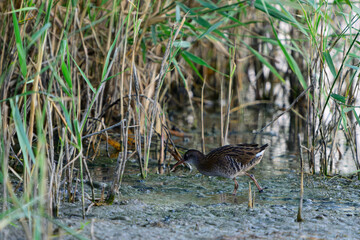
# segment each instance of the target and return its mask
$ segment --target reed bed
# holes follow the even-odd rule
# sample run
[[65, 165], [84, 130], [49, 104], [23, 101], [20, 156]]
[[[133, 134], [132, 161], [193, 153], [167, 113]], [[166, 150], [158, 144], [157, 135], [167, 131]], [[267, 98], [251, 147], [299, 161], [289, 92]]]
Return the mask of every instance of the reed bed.
[[[120, 133], [121, 143], [111, 190], [103, 201], [112, 203], [120, 188], [126, 162], [131, 157], [137, 157], [141, 176], [146, 179], [152, 146], [159, 141], [161, 146], [160, 164], [164, 165], [165, 158], [172, 156], [178, 159], [180, 155], [171, 138], [171, 123], [168, 117], [169, 111], [189, 105], [195, 120], [201, 116], [201, 121], [194, 121], [194, 126], [203, 128], [203, 112], [198, 116], [195, 111], [212, 93], [221, 103], [221, 143], [226, 144], [228, 134], [230, 114], [252, 101], [263, 100], [275, 101], [279, 97], [274, 87], [280, 85], [288, 97], [289, 107], [286, 111], [294, 111], [306, 129], [303, 133], [307, 148], [309, 170], [327, 175], [336, 172], [334, 160], [340, 158], [339, 133], [344, 134], [360, 176], [359, 144], [358, 131], [360, 120], [358, 113], [359, 73], [359, 12], [357, 4], [348, 1], [332, 3], [324, 1], [230, 1], [216, 3], [211, 1], [75, 1], [9, 1], [0, 1], [1, 17], [0, 61], [1, 117], [0, 144], [1, 164], [0, 181], [2, 185], [2, 211], [0, 219], [0, 230], [16, 220], [23, 228], [28, 239], [48, 238], [53, 234], [54, 224], [76, 236], [75, 232], [52, 219], [58, 215], [62, 201], [82, 201], [83, 217], [86, 215], [84, 179], [92, 180], [87, 165], [96, 155], [100, 146], [111, 131]], [[240, 94], [245, 85], [250, 85], [248, 96]], [[91, 201], [98, 201], [92, 190]], [[269, 124], [276, 124], [276, 118]], [[298, 133], [294, 133], [294, 142]]]

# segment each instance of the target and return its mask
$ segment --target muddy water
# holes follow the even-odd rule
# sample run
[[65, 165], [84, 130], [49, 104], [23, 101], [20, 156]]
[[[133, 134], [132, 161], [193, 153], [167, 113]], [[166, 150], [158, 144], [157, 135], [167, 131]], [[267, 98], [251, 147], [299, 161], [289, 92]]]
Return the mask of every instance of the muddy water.
[[[245, 176], [238, 178], [239, 188], [236, 198], [231, 194], [234, 186], [232, 180], [215, 177], [205, 177], [198, 173], [196, 169], [179, 168], [176, 172], [162, 175], [156, 174], [156, 161], [151, 162], [152, 172], [145, 181], [140, 178], [136, 160], [129, 160], [120, 192], [122, 192], [113, 206], [92, 207], [88, 213], [86, 221], [81, 219], [80, 203], [70, 204], [64, 202], [59, 221], [73, 228], [79, 228], [88, 222], [80, 233], [88, 238], [101, 239], [293, 239], [360, 239], [360, 182], [353, 177], [345, 178], [336, 177], [330, 178], [305, 174], [304, 183], [305, 187], [302, 216], [304, 221], [300, 223], [295, 221], [298, 212], [300, 185], [299, 160], [297, 145], [291, 137], [287, 116], [283, 120], [263, 134], [256, 137], [254, 141], [260, 144], [269, 143], [271, 148], [267, 150], [263, 160], [251, 173], [255, 175], [262, 186], [267, 188], [263, 193], [258, 193], [255, 186], [251, 183], [255, 198], [255, 206], [251, 210], [248, 206], [248, 195], [250, 179]], [[262, 125], [269, 117], [258, 115], [244, 123], [240, 120], [231, 122], [230, 143], [252, 142], [254, 134], [249, 129], [255, 129]], [[113, 159], [101, 158], [103, 165], [92, 167], [97, 181], [107, 184], [114, 168]], [[207, 150], [219, 146], [219, 130], [208, 131], [206, 136]], [[196, 130], [194, 137], [187, 139], [175, 139], [177, 144], [200, 149], [200, 142]], [[349, 172], [354, 171], [351, 158], [347, 156], [340, 165], [344, 166], [337, 171]], [[209, 119], [207, 129], [220, 121]], [[99, 188], [96, 194], [100, 194]]]

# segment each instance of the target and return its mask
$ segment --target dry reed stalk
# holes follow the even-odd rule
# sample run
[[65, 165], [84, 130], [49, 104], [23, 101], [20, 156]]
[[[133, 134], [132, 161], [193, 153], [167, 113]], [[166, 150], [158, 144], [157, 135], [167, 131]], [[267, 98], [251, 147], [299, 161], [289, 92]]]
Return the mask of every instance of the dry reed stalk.
[[165, 72], [166, 62], [170, 54], [170, 49], [172, 45], [171, 43], [173, 40], [172, 38], [174, 29], [172, 31], [170, 39], [170, 40], [167, 45], [163, 60], [161, 65], [159, 74], [158, 75], [155, 80], [155, 85], [156, 85], [155, 89], [154, 100], [153, 99], [154, 104], [152, 105], [151, 112], [151, 120], [149, 129], [148, 131], [147, 144], [143, 147], [146, 148], [145, 162], [145, 170], [147, 173], [147, 163], [149, 158], [149, 154], [154, 125], [158, 110], [157, 105], [161, 85]]
[[235, 51], [234, 48], [231, 52], [230, 57], [231, 55], [230, 73], [228, 91], [228, 97], [226, 115], [226, 120], [224, 138], [226, 145], [228, 141], [228, 134], [230, 121], [230, 117], [231, 99], [232, 86], [233, 78], [233, 74], [236, 69], [235, 56]]
[[[141, 118], [140, 122], [144, 124], [140, 124], [140, 132], [146, 135], [147, 131], [146, 127], [148, 122], [148, 117], [147, 112], [149, 112], [150, 105], [153, 104], [152, 97], [154, 94], [156, 81], [156, 77], [155, 75], [157, 71], [157, 65], [152, 65], [152, 69], [151, 67], [150, 72], [151, 75], [147, 87], [144, 91], [144, 97], [142, 101], [143, 110], [141, 113]], [[144, 156], [146, 156], [146, 152], [147, 138], [144, 137]]]
[[[101, 144], [101, 137], [93, 135], [93, 136], [90, 137], [88, 146], [86, 152], [85, 156], [88, 156], [88, 158], [92, 158], [93, 161], [99, 153], [99, 151]], [[103, 118], [101, 118], [100, 124], [98, 124], [94, 130], [94, 131], [99, 132], [101, 128], [105, 129], [105, 125], [103, 122]], [[94, 153], [92, 157], [89, 157], [91, 148], [92, 149]], [[82, 136], [82, 139], [84, 139], [84, 136]], [[107, 134], [106, 130], [105, 133], [106, 134]]]
[[[187, 95], [189, 99], [189, 101], [192, 112], [195, 119], [194, 124], [198, 123], [197, 122], [197, 117], [194, 106], [193, 101], [194, 97], [193, 94], [189, 88], [189, 84], [187, 83], [185, 85], [186, 92], [187, 90]], [[191, 77], [190, 74], [187, 80], [187, 82], [191, 82], [190, 81], [191, 78], [192, 80], [192, 75]]]
[[73, 174], [71, 166], [71, 162], [69, 162], [70, 157], [69, 142], [68, 137], [66, 132], [66, 130], [64, 134], [65, 150], [65, 165], [63, 168], [65, 169], [66, 175], [67, 189], [69, 198], [68, 202], [73, 202], [72, 193], [71, 195], [72, 189], [73, 180], [72, 175]]
[[147, 144], [146, 146], [145, 144], [146, 149], [145, 162], [145, 171], [147, 171], [147, 162], [149, 158], [149, 154], [151, 142], [151, 140], [153, 133], [153, 129], [158, 110], [156, 106], [157, 102], [158, 102], [159, 94], [163, 79], [163, 77], [167, 68], [168, 68], [170, 64], [165, 64], [168, 59], [170, 55], [170, 50], [174, 41], [176, 40], [179, 33], [185, 21], [187, 14], [185, 14], [178, 28], [175, 33], [173, 35], [174, 29], [173, 27], [169, 40], [170, 39], [167, 45], [163, 59], [161, 64], [160, 71], [155, 81], [156, 81], [155, 93], [154, 98], [154, 104], [152, 105], [151, 116], [151, 121], [149, 129]]
[[[35, 76], [34, 81], [32, 87], [32, 91], [34, 92], [31, 96], [30, 115], [28, 129], [28, 140], [31, 148], [32, 144], [33, 134], [35, 122], [35, 117], [36, 111], [41, 111], [41, 108], [40, 95], [38, 94], [40, 82], [40, 75], [44, 53], [44, 51], [46, 44], [46, 39], [47, 29], [43, 35], [45, 37], [41, 37], [39, 41], [40, 46], [39, 51], [37, 56], [37, 60], [38, 60], [35, 67]], [[31, 176], [28, 176], [25, 171], [24, 182], [25, 188], [27, 188], [27, 186], [26, 185], [30, 183]], [[30, 160], [29, 165], [30, 169], [32, 169], [32, 165]], [[30, 193], [31, 192], [25, 191], [26, 194], [26, 192]], [[25, 153], [23, 154], [27, 154], [29, 153]]]
[[86, 158], [82, 157], [81, 158], [82, 162], [83, 160], [83, 165], [85, 168], [86, 174], [88, 177], [91, 189], [92, 199], [93, 203], [95, 200], [95, 194], [94, 189], [95, 189], [91, 175], [87, 164]]
[[92, 133], [81, 137], [83, 138], [81, 139], [85, 139], [93, 136], [98, 134], [105, 133], [110, 130], [119, 126], [122, 126], [126, 120], [127, 119], [124, 119], [119, 122], [107, 128], [101, 130], [97, 132]]
[[[151, 1], [147, 0], [149, 1], [144, 1], [146, 2], [142, 4], [142, 8], [144, 8], [140, 14], [140, 12], [138, 13], [142, 16], [139, 18], [144, 18], [145, 20], [145, 22], [141, 25], [142, 29], [147, 29], [149, 25], [150, 20], [155, 16], [157, 15], [158, 9], [151, 13], [150, 11], [152, 10], [150, 7], [150, 5], [152, 5]], [[133, 51], [138, 52], [139, 48], [143, 38], [147, 32], [148, 31], [142, 31], [141, 35], [140, 35], [136, 45], [133, 46], [136, 46], [132, 48], [135, 50]], [[159, 1], [157, 4], [161, 4]], [[147, 16], [151, 14], [151, 16], [147, 17]]]
[[[311, 123], [307, 125], [310, 127], [310, 137], [311, 141], [310, 144], [312, 145], [307, 147], [310, 149], [309, 155], [310, 169], [314, 175], [316, 170], [315, 161], [315, 154], [316, 128], [315, 129], [316, 120], [317, 116], [316, 115], [317, 109], [321, 108], [320, 104], [321, 104], [320, 94], [318, 93], [319, 96], [318, 101], [318, 106], [316, 106], [315, 98], [316, 81], [315, 76], [316, 75], [310, 75], [313, 79], [313, 88], [310, 89], [310, 94], [315, 97], [310, 101], [311, 101], [309, 110], [311, 114], [310, 122]], [[319, 78], [319, 86], [321, 86], [321, 81]], [[321, 72], [321, 77], [322, 75], [322, 70]], [[312, 72], [309, 73], [313, 74]]]
[[239, 106], [235, 107], [230, 110], [230, 114], [236, 112], [237, 112], [249, 106], [257, 105], [260, 104], [273, 103], [273, 101], [267, 100], [255, 100], [255, 101], [243, 103], [244, 104], [239, 104]]
[[[313, 124], [311, 124], [309, 123], [313, 123], [311, 121], [312, 119], [311, 114], [312, 110], [313, 102], [310, 98], [307, 98], [307, 120], [308, 124], [306, 124], [306, 132], [307, 148], [310, 149], [311, 138], [312, 128]], [[311, 162], [310, 151], [307, 151], [307, 154], [309, 162], [309, 167], [311, 173], [312, 166]], [[314, 90], [312, 89], [311, 88], [310, 93], [313, 97], [314, 95]], [[310, 69], [309, 71], [311, 71]]]
[[[131, 91], [130, 90], [128, 97], [129, 99], [128, 106], [128, 110], [125, 117], [125, 124], [122, 125], [122, 137], [123, 145], [122, 143], [123, 151], [118, 154], [116, 170], [114, 179], [110, 190], [106, 200], [108, 204], [112, 204], [113, 200], [114, 201], [115, 197], [118, 192], [120, 187], [123, 174], [125, 169], [125, 165], [127, 160], [128, 138], [128, 134], [129, 124], [131, 116], [130, 112], [131, 98]], [[130, 84], [130, 89], [131, 90], [131, 85]]]
[[136, 111], [136, 115], [135, 122], [137, 126], [135, 130], [135, 140], [136, 150], [138, 155], [138, 159], [140, 170], [142, 177], [144, 177], [144, 169], [142, 157], [142, 150], [141, 146], [142, 142], [141, 133], [141, 110], [143, 109], [140, 100], [140, 89], [139, 80], [136, 67], [134, 63], [133, 65], [133, 73], [135, 88]]
[[[164, 173], [164, 169], [165, 153], [165, 135], [165, 131], [163, 127], [161, 127], [160, 150], [160, 157], [158, 163], [158, 170], [159, 174], [163, 174]], [[165, 114], [162, 114], [162, 126], [163, 126], [166, 120], [165, 118]]]
[[[115, 177], [108, 195], [107, 198], [107, 203], [112, 203], [115, 197], [118, 192], [120, 187], [123, 174], [125, 169], [125, 165], [128, 157], [127, 155], [128, 147], [128, 134], [131, 117], [131, 97], [133, 80], [135, 71], [134, 73], [135, 68], [131, 68], [130, 80], [129, 84], [128, 97], [128, 103], [127, 110], [125, 118], [125, 125], [123, 125], [123, 129], [122, 133], [123, 139], [123, 150], [122, 154], [119, 153], [117, 161], [117, 170], [115, 174]], [[135, 27], [134, 36], [134, 44], [136, 44], [137, 38], [137, 34], [140, 26], [141, 20], [134, 22]], [[134, 66], [135, 60], [135, 53], [133, 48], [132, 60], [131, 61], [131, 66]], [[126, 28], [126, 32], [127, 31], [129, 24]], [[125, 58], [125, 50], [123, 56]], [[131, 6], [131, 11], [133, 9]]]
[[[63, 170], [67, 170], [63, 168], [64, 158], [65, 157], [64, 150], [64, 144], [61, 144], [61, 149], [60, 149], [58, 162], [56, 166], [56, 168], [52, 174], [54, 174], [54, 184], [50, 185], [53, 193], [53, 200], [52, 204], [53, 210], [53, 216], [58, 217], [61, 199], [60, 191], [61, 185], [61, 181], [63, 173]], [[65, 130], [66, 129], [62, 128], [62, 132], [58, 135], [63, 139], [65, 139]], [[64, 190], [65, 188], [65, 183], [64, 185]], [[66, 176], [66, 171], [65, 174]]]
[[[125, 64], [126, 56], [125, 58], [126, 50], [127, 41], [125, 41], [124, 45], [124, 49], [123, 53], [122, 60], [123, 61], [121, 65], [122, 65], [120, 87], [120, 114], [123, 118], [124, 114], [124, 103], [123, 101], [125, 93], [124, 92], [124, 76]], [[127, 35], [127, 30], [126, 33]]]
[[205, 145], [204, 128], [204, 90], [206, 82], [206, 77], [205, 77], [203, 82], [201, 94], [201, 129], [202, 143], [201, 141], [202, 147], [202, 152], [204, 153], [206, 152]]
[[256, 191], [253, 191], [252, 202], [252, 206], [255, 207]]
[[[2, 126], [3, 130], [1, 132], [3, 144], [0, 145], [0, 155], [2, 159], [1, 163], [1, 167], [3, 176], [3, 185], [2, 183], [3, 189], [3, 197], [2, 212], [6, 212], [8, 209], [8, 198], [7, 200], [8, 193], [7, 195], [8, 189], [8, 183], [10, 183], [10, 180], [8, 174], [9, 162], [9, 153], [11, 141], [10, 139], [9, 128], [7, 121], [8, 120], [4, 118], [0, 118], [0, 125]], [[8, 108], [4, 103], [0, 105], [2, 105], [1, 112], [3, 114], [7, 114], [8, 110]]]
[[49, 210], [50, 216], [52, 215], [53, 211], [53, 197], [54, 199], [53, 190], [54, 190], [53, 185], [54, 182], [56, 165], [54, 156], [55, 154], [54, 142], [52, 117], [50, 103], [51, 102], [47, 101], [46, 104], [47, 111], [46, 112], [48, 124], [47, 123], [48, 133], [48, 139], [49, 145], [48, 152], [47, 157], [48, 155], [48, 168], [49, 188], [49, 202], [50, 202], [49, 206]]
[[[120, 180], [118, 184], [119, 184], [118, 188], [120, 187], [122, 177], [125, 169], [125, 165], [127, 160], [128, 140], [129, 125], [131, 121], [131, 100], [132, 94], [131, 96], [132, 90], [133, 80], [135, 76], [134, 69], [135, 71], [135, 69], [134, 66], [131, 70], [129, 86], [128, 95], [128, 106], [126, 114], [126, 125], [125, 132], [123, 132], [123, 149], [122, 164], [120, 168], [121, 172], [119, 180]], [[134, 36], [134, 46], [137, 42], [137, 36], [139, 31], [141, 20], [142, 19], [136, 19], [134, 23], [134, 29], [135, 27]], [[135, 48], [133, 48], [131, 63], [131, 67], [135, 65]], [[140, 140], [140, 146], [141, 144], [141, 138]], [[118, 192], [118, 189], [115, 191]]]
[[[1, 53], [0, 62], [0, 66], [4, 66], [4, 59], [6, 51], [5, 50], [6, 44], [3, 44]], [[4, 43], [8, 41], [7, 37], [11, 35], [9, 34], [4, 34], [3, 39], [4, 37], [3, 41]], [[9, 17], [10, 15], [6, 16], [8, 17], [3, 17], [5, 22], [6, 21], [8, 25], [10, 21], [9, 22]], [[3, 68], [0, 68], [0, 77], [3, 73]], [[9, 29], [7, 25], [5, 28], [5, 29]], [[3, 99], [5, 98], [0, 98]]]
[[117, 5], [116, 1], [113, 1], [113, 6], [111, 8], [110, 18], [110, 22], [109, 26], [110, 26], [108, 30], [107, 41], [106, 47], [106, 51], [107, 53], [109, 49], [110, 49], [112, 37], [111, 38], [113, 29], [114, 21], [114, 17], [117, 9], [116, 7], [116, 3]]
[[[176, 146], [173, 141], [171, 137], [171, 133], [166, 125], [166, 122], [162, 122], [162, 128], [164, 131], [166, 135], [167, 144], [166, 145], [166, 149], [177, 161], [181, 161], [182, 158], [176, 147]], [[168, 168], [170, 171], [170, 161], [171, 159], [169, 157]], [[170, 145], [169, 143], [170, 141]]]
[[[334, 133], [333, 137], [333, 141], [330, 149], [329, 158], [329, 172], [332, 173], [333, 169], [333, 160], [336, 148], [337, 139], [338, 133], [337, 135], [339, 128], [337, 127]], [[339, 118], [336, 125], [338, 125], [340, 121], [341, 118]]]
[[303, 200], [304, 188], [303, 179], [304, 181], [304, 171], [303, 155], [301, 143], [301, 138], [299, 133], [298, 136], [298, 140], [300, 155], [300, 165], [301, 171], [300, 188], [300, 199], [298, 211], [296, 222], [301, 222], [305, 220], [302, 217]]
[[221, 146], [223, 146], [225, 145], [224, 132], [224, 113], [223, 108], [224, 92], [223, 94], [224, 88], [224, 80], [222, 76], [221, 81], [220, 98], [220, 112], [221, 120], [220, 124], [221, 130]]
[[251, 184], [249, 181], [248, 199], [248, 206], [249, 208], [253, 208], [254, 207], [253, 203], [252, 192], [251, 188]]

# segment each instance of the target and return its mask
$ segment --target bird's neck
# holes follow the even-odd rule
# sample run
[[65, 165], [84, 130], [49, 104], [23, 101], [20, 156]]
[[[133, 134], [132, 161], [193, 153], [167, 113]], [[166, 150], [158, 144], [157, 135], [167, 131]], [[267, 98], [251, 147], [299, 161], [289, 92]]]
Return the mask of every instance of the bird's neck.
[[189, 152], [191, 151], [191, 155], [186, 161], [187, 163], [192, 164], [196, 166], [201, 162], [204, 157], [204, 153], [203, 155], [200, 151], [196, 150], [191, 150]]
[[197, 151], [196, 154], [196, 158], [192, 159], [191, 163], [196, 167], [198, 168], [200, 167], [204, 164], [205, 160], [205, 155], [199, 151]]

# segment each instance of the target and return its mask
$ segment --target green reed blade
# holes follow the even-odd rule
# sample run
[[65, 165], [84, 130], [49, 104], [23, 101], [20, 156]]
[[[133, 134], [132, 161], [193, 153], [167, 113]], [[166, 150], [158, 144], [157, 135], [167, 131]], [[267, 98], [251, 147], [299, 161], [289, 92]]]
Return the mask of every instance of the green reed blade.
[[73, 135], [74, 133], [72, 125], [72, 121], [71, 120], [69, 111], [67, 109], [61, 101], [59, 101], [59, 103], [63, 111], [66, 123], [67, 123], [67, 126], [70, 130]]
[[273, 66], [257, 51], [253, 48], [247, 44], [246, 43], [245, 41], [241, 40], [240, 40], [260, 61], [266, 66], [267, 66], [272, 73], [279, 79], [284, 83], [285, 83], [285, 80], [283, 78]]
[[336, 78], [337, 73], [336, 72], [335, 67], [330, 54], [328, 50], [324, 52], [323, 51], [323, 55], [330, 70], [334, 78]]
[[331, 97], [337, 101], [341, 102], [343, 104], [347, 103], [346, 102], [346, 98], [344, 96], [337, 94], [333, 93], [329, 95], [331, 96]]
[[22, 122], [20, 112], [18, 108], [15, 104], [13, 99], [10, 99], [10, 107], [11, 105], [13, 119], [18, 137], [20, 147], [23, 153], [24, 163], [25, 168], [29, 175], [30, 173], [29, 163], [28, 154], [29, 154], [31, 162], [35, 164], [35, 159], [36, 159], [27, 137], [26, 132], [24, 128], [24, 123]]
[[174, 57], [172, 60], [172, 62], [174, 65], [180, 76], [183, 81], [185, 88], [187, 88], [186, 80], [178, 64], [178, 63]]
[[207, 31], [202, 34], [198, 37], [198, 40], [202, 38], [207, 35], [208, 35], [213, 31], [218, 28], [218, 27], [224, 23], [224, 21], [219, 21], [221, 22], [218, 22], [207, 29]]
[[75, 60], [72, 56], [71, 54], [70, 56], [71, 58], [81, 74], [84, 79], [88, 85], [90, 89], [91, 89], [93, 93], [96, 93], [96, 91], [93, 87], [90, 81], [85, 74], [78, 65]]
[[27, 45], [27, 49], [28, 49], [35, 43], [37, 39], [41, 37], [43, 33], [44, 33], [51, 27], [51, 23], [46, 23], [40, 30], [36, 32], [31, 36], [31, 40], [29, 44]]
[[62, 73], [67, 84], [70, 90], [72, 90], [72, 84], [71, 75], [67, 66], [63, 60], [62, 59], [61, 66]]
[[26, 78], [27, 73], [26, 54], [24, 50], [20, 32], [18, 21], [14, 10], [13, 1], [11, 1], [12, 8], [13, 10], [12, 14], [14, 29], [15, 36], [18, 53], [20, 68], [21, 72], [23, 77]]
[[185, 61], [185, 63], [186, 61], [189, 65], [201, 80], [203, 80], [203, 77], [196, 67], [193, 63], [187, 56], [187, 55], [182, 52], [181, 55]]
[[[297, 63], [292, 56], [293, 55], [290, 55], [285, 47], [282, 43], [279, 38], [276, 30], [272, 20], [273, 19], [269, 18], [270, 19], [270, 23], [274, 34], [277, 40], [279, 46], [284, 54], [287, 61], [290, 67], [297, 77], [300, 83], [305, 90], [307, 88], [307, 84], [299, 67]], [[267, 4], [263, 1], [265, 0], [260, 0], [262, 1], [265, 12], [270, 16], [272, 16], [271, 15], [268, 8], [267, 9]]]
[[211, 69], [216, 72], [224, 76], [228, 77], [228, 75], [219, 71], [216, 69], [212, 67], [202, 59], [191, 53], [187, 51], [182, 51], [182, 56], [184, 56], [184, 55], [190, 60], [195, 63], [200, 64], [198, 65], [204, 66]]
[[266, 3], [262, 0], [255, 0], [254, 3], [254, 7], [259, 10], [263, 12], [268, 14], [270, 16], [281, 21], [288, 22], [292, 22], [291, 18], [290, 18], [286, 15], [280, 11], [276, 8], [272, 6], [268, 3], [266, 1]]

